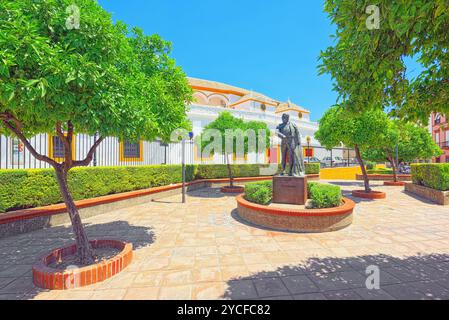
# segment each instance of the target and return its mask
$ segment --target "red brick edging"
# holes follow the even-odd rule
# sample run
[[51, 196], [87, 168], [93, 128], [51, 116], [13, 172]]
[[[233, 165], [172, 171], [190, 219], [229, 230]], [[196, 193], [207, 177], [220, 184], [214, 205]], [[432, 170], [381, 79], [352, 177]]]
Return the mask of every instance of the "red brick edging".
[[237, 203], [241, 206], [248, 208], [257, 210], [266, 213], [274, 215], [289, 216], [330, 216], [343, 215], [353, 211], [355, 206], [355, 202], [347, 198], [342, 198], [343, 205], [338, 207], [319, 209], [301, 209], [279, 208], [266, 206], [247, 201], [244, 197], [244, 193], [236, 197]]
[[[392, 174], [368, 174], [368, 176], [369, 180], [378, 181], [390, 181], [394, 180], [394, 175]], [[398, 180], [403, 181], [410, 181], [413, 179], [412, 178], [411, 174], [398, 174], [397, 176]], [[356, 175], [356, 180], [360, 181], [363, 180], [363, 175], [359, 174]]]
[[400, 181], [395, 182], [393, 181], [385, 181], [384, 184], [386, 186], [405, 186], [406, 184], [406, 182]]
[[256, 225], [282, 231], [302, 232], [313, 233], [336, 231], [347, 227], [352, 224], [353, 218], [353, 211], [356, 204], [351, 200], [343, 197], [343, 205], [338, 207], [322, 209], [300, 209], [284, 208], [260, 205], [247, 201], [242, 193], [242, 195], [237, 196], [238, 212], [242, 218]]
[[131, 263], [133, 255], [132, 244], [114, 240], [94, 240], [90, 242], [93, 248], [101, 248], [108, 247], [118, 249], [122, 251], [116, 256], [100, 263], [80, 268], [76, 268], [62, 271], [48, 267], [48, 265], [64, 256], [74, 255], [76, 252], [76, 244], [70, 246], [54, 250], [48, 255], [41, 258], [38, 263], [34, 265], [32, 270], [33, 274], [33, 282], [36, 286], [44, 289], [57, 290], [65, 290], [88, 286], [103, 281], [112, 277], [120, 272], [124, 269]]
[[223, 187], [219, 190], [223, 193], [227, 193], [232, 194], [232, 193], [237, 194], [239, 194], [244, 192], [245, 188], [241, 186], [235, 186], [233, 187], [227, 186]]
[[367, 192], [363, 190], [356, 190], [352, 191], [352, 193], [353, 196], [359, 198], [376, 200], [374, 199], [385, 199], [386, 197], [386, 193], [379, 191], [375, 191]]

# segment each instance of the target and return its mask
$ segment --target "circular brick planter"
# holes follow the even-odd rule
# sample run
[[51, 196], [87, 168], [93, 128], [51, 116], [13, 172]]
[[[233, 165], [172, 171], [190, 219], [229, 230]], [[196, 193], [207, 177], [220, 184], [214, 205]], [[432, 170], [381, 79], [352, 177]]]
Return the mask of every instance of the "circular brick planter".
[[386, 197], [386, 193], [379, 191], [375, 191], [367, 192], [363, 190], [354, 190], [352, 193], [353, 196], [358, 198], [367, 199], [373, 199], [371, 200], [380, 199], [385, 199]]
[[227, 193], [232, 194], [230, 193], [239, 194], [244, 193], [245, 188], [241, 186], [236, 186], [232, 187], [228, 186], [225, 186], [220, 189], [222, 193]]
[[80, 268], [71, 268], [67, 270], [58, 270], [47, 266], [63, 257], [76, 254], [76, 244], [55, 250], [48, 255], [41, 258], [37, 264], [33, 266], [33, 281], [36, 286], [44, 289], [57, 290], [65, 290], [83, 287], [96, 283], [104, 281], [119, 273], [131, 263], [133, 255], [132, 244], [114, 240], [94, 240], [90, 242], [93, 248], [115, 248], [121, 250], [119, 254], [110, 259], [100, 263]]
[[384, 184], [386, 186], [405, 186], [406, 182], [398, 181], [399, 182], [389, 181], [385, 181]]
[[260, 205], [247, 201], [242, 193], [242, 195], [237, 196], [238, 212], [240, 217], [247, 221], [259, 226], [282, 231], [309, 233], [318, 233], [336, 231], [347, 227], [352, 224], [353, 218], [353, 211], [356, 204], [351, 200], [343, 197], [343, 204], [339, 207], [323, 209], [291, 209]]

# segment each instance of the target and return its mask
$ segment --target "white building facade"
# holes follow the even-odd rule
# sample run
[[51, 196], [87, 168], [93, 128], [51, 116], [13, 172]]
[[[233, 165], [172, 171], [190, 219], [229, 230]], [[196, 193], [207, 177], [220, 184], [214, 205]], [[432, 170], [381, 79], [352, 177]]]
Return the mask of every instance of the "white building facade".
[[[290, 120], [297, 124], [301, 134], [303, 147], [310, 146], [309, 151], [305, 150], [305, 155], [309, 152], [318, 159], [324, 158], [328, 153], [319, 144], [313, 136], [318, 129], [318, 123], [310, 121], [310, 111], [289, 101], [285, 102], [277, 101], [262, 94], [218, 82], [189, 78], [189, 82], [194, 92], [194, 101], [189, 107], [188, 116], [192, 123], [194, 137], [200, 135], [205, 127], [217, 118], [222, 111], [230, 111], [234, 116], [249, 121], [253, 120], [265, 122], [272, 132], [271, 145], [269, 150], [256, 154], [250, 154], [241, 159], [229, 159], [235, 163], [278, 163], [280, 158], [279, 140], [274, 134], [276, 126], [282, 122], [281, 118], [284, 113], [290, 114]], [[91, 166], [131, 166], [161, 164], [180, 164], [182, 157], [182, 148], [180, 143], [164, 144], [159, 141], [142, 141], [138, 143], [120, 142], [117, 138], [109, 137], [98, 148]], [[18, 169], [49, 168], [48, 164], [36, 160], [24, 147], [22, 143], [15, 138], [0, 136], [0, 169]], [[31, 144], [41, 153], [58, 160], [59, 155], [63, 154], [63, 147], [57, 137], [47, 134], [42, 134], [30, 139]], [[185, 161], [189, 164], [210, 163], [221, 164], [225, 163], [223, 155], [218, 155], [205, 159], [192, 141], [187, 141]], [[78, 134], [75, 138], [73, 150], [76, 159], [83, 159], [97, 137]]]
[[[244, 163], [275, 163], [279, 161], [280, 157], [280, 141], [275, 135], [275, 129], [282, 121], [282, 114], [286, 113], [290, 115], [290, 120], [298, 126], [302, 137], [302, 144], [304, 148], [310, 149], [311, 155], [320, 159], [325, 157], [327, 153], [320, 145], [318, 141], [314, 137], [315, 133], [318, 129], [318, 123], [310, 121], [310, 111], [289, 101], [285, 102], [278, 101], [259, 93], [217, 82], [193, 78], [189, 78], [190, 84], [194, 91], [194, 103], [190, 106], [189, 117], [192, 122], [194, 135], [199, 135], [208, 124], [216, 119], [221, 112], [226, 111], [230, 112], [233, 116], [244, 119], [246, 121], [257, 121], [266, 122], [272, 133], [271, 144], [270, 148], [264, 157], [259, 154], [250, 154], [244, 159], [234, 159], [235, 162]], [[214, 157], [214, 162], [220, 162], [222, 157]], [[195, 155], [196, 161], [201, 160]], [[308, 153], [305, 149], [305, 155]]]

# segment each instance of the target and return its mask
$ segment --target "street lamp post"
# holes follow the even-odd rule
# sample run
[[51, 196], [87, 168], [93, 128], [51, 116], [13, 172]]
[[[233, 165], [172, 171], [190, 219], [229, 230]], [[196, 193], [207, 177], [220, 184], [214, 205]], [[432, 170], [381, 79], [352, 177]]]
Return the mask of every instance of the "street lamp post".
[[[182, 202], [183, 204], [186, 203], [186, 169], [185, 152], [186, 146], [185, 148], [186, 139], [183, 139], [182, 142]], [[193, 132], [190, 132], [189, 135], [190, 141], [192, 140], [194, 135]]]
[[183, 204], [186, 203], [186, 181], [185, 162], [185, 139], [183, 139], [182, 142], [182, 202]]
[[306, 139], [308, 147], [307, 149], [308, 163], [310, 163], [310, 147], [311, 137], [309, 136], [308, 135]]

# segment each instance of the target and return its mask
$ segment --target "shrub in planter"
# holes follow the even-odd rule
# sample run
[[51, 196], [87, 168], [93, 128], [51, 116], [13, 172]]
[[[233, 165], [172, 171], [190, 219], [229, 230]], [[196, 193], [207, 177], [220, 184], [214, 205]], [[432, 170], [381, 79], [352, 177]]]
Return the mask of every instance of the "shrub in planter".
[[342, 198], [342, 194], [340, 186], [331, 185], [316, 183], [308, 183], [308, 189], [309, 197], [312, 201], [313, 208], [327, 208], [336, 207], [341, 205]]
[[[213, 165], [199, 165], [196, 175], [196, 179], [214, 179], [227, 178], [229, 177], [227, 165]], [[256, 177], [261, 176], [260, 168], [269, 167], [266, 165], [248, 164], [243, 164], [241, 165], [231, 165], [233, 176], [234, 178], [241, 177]]]
[[262, 182], [254, 182], [246, 184], [245, 189], [245, 199], [251, 202], [257, 203], [258, 204], [265, 205], [269, 204], [272, 200], [272, 181], [266, 181]]
[[449, 191], [449, 164], [412, 164], [411, 171], [413, 183], [434, 189], [441, 191]]
[[307, 163], [306, 162], [305, 167], [306, 174], [318, 174], [320, 173], [320, 169], [321, 167], [320, 163]]
[[393, 170], [389, 169], [374, 169], [372, 170], [368, 170], [367, 173], [370, 174], [393, 174]]
[[376, 167], [376, 163], [371, 161], [367, 161], [366, 164], [367, 171], [368, 170], [374, 170]]

